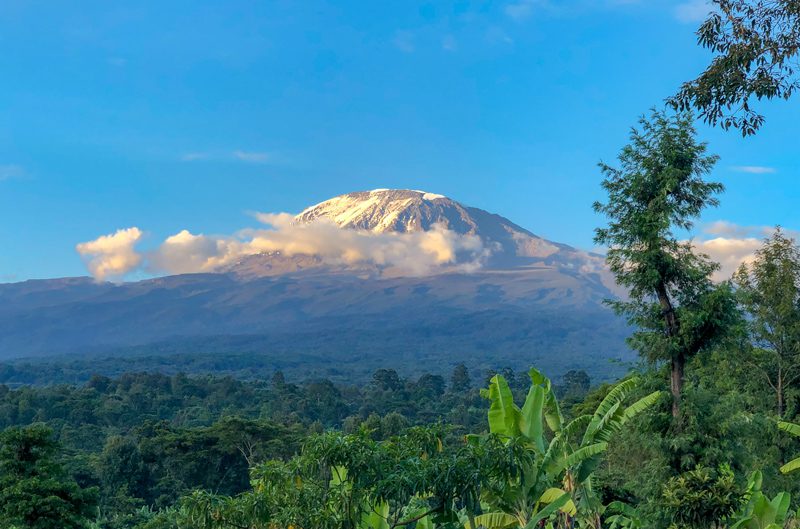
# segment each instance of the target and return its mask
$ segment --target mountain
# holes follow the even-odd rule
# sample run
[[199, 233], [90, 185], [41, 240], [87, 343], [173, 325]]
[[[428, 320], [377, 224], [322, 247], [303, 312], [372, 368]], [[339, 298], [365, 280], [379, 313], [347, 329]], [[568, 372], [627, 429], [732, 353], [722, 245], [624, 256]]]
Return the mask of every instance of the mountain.
[[294, 218], [297, 223], [308, 223], [324, 219], [333, 221], [339, 228], [366, 230], [379, 233], [404, 233], [428, 231], [438, 225], [459, 234], [478, 236], [492, 251], [487, 264], [488, 268], [519, 266], [535, 263], [579, 263], [584, 265], [589, 263], [598, 270], [602, 269], [602, 258], [590, 256], [566, 245], [551, 242], [539, 237], [502, 217], [477, 208], [464, 206], [444, 196], [421, 191], [378, 189], [373, 191], [350, 193], [336, 197], [306, 209]]
[[380, 259], [330, 260], [317, 255], [283, 251], [268, 251], [245, 256], [211, 273], [178, 275], [118, 284], [96, 282], [86, 277], [42, 280], [0, 285], [0, 358], [43, 357], [83, 358], [100, 355], [248, 354], [300, 377], [333, 376], [358, 379], [376, 367], [394, 367], [405, 372], [446, 371], [462, 360], [475, 369], [539, 366], [556, 376], [569, 369], [583, 368], [601, 377], [616, 375], [620, 368], [610, 361], [632, 358], [623, 342], [628, 330], [602, 302], [614, 294], [614, 286], [600, 256], [541, 238], [500, 216], [463, 205], [444, 196], [414, 190], [375, 190], [342, 195], [308, 208], [293, 218], [293, 225], [301, 229], [325, 225], [357, 234], [369, 243], [387, 237], [392, 248], [413, 249], [401, 246], [417, 235], [430, 236], [434, 242], [462, 237], [469, 241], [439, 267], [424, 274], [404, 274]]
[[[459, 235], [474, 237], [481, 241], [486, 254], [479, 265], [482, 270], [511, 269], [554, 267], [566, 273], [577, 272], [594, 281], [599, 281], [611, 291], [616, 291], [616, 285], [605, 266], [603, 257], [544, 239], [517, 225], [504, 217], [476, 208], [465, 206], [445, 196], [416, 190], [377, 189], [370, 191], [349, 193], [325, 201], [306, 209], [294, 217], [294, 223], [301, 225], [323, 221], [330, 222], [342, 229], [364, 231], [376, 234], [409, 234], [429, 231], [440, 228]], [[247, 256], [234, 264], [223, 267], [218, 271], [232, 272], [245, 277], [258, 277], [323, 267], [332, 268], [320, 258], [305, 254], [288, 256], [279, 252], [266, 252]], [[377, 266], [369, 262], [332, 267], [340, 270], [375, 271]], [[460, 258], [474, 258], [467, 251]]]

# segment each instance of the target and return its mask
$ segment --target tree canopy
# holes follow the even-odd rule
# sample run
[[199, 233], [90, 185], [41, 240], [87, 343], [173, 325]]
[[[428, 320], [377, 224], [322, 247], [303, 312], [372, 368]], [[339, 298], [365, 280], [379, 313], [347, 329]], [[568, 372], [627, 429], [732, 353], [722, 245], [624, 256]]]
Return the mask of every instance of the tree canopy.
[[653, 111], [648, 118], [641, 118], [638, 129], [632, 130], [629, 143], [619, 154], [619, 168], [601, 162], [600, 167], [604, 177], [602, 185], [608, 196], [607, 201], [594, 203], [594, 209], [609, 219], [608, 226], [596, 229], [595, 242], [607, 247], [607, 262], [618, 283], [629, 290], [630, 299], [611, 301], [612, 306], [637, 328], [630, 342], [646, 359], [671, 362], [671, 388], [674, 400], [673, 412], [677, 417], [686, 361], [705, 348], [712, 346], [724, 333], [735, 313], [728, 286], [714, 284], [710, 276], [719, 266], [694, 250], [691, 242], [680, 240], [676, 231], [690, 229], [703, 210], [718, 205], [716, 195], [723, 190], [722, 184], [705, 180], [717, 161], [717, 156], [707, 154], [707, 144], [697, 141], [692, 115], [688, 113], [669, 114], [663, 111]]
[[669, 100], [677, 108], [682, 110], [695, 109], [706, 123], [739, 130], [744, 136], [753, 134], [764, 124], [764, 118], [753, 106], [754, 100], [771, 99], [789, 99], [800, 86], [798, 71], [798, 54], [800, 50], [800, 0], [712, 0], [709, 9], [710, 13], [697, 32], [699, 44], [712, 51], [714, 55], [710, 65], [694, 80], [684, 83], [678, 93]]

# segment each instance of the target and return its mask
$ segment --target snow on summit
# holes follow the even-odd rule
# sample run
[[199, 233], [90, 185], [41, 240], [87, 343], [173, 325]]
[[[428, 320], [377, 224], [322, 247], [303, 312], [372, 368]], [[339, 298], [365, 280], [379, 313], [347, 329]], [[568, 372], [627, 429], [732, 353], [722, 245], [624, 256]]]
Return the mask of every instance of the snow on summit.
[[349, 193], [335, 197], [308, 208], [295, 217], [297, 222], [309, 222], [323, 218], [332, 221], [340, 227], [362, 229], [381, 233], [386, 232], [406, 232], [427, 231], [435, 224], [442, 224], [448, 228], [463, 233], [474, 232], [475, 227], [464, 207], [442, 195], [418, 190], [390, 189], [375, 189], [370, 191]]
[[396, 189], [375, 189], [370, 191], [354, 192], [335, 197], [308, 208], [295, 217], [295, 222], [300, 224], [323, 220], [331, 221], [341, 228], [363, 230], [378, 233], [413, 233], [443, 228], [463, 235], [478, 236], [491, 254], [488, 265], [503, 268], [529, 265], [536, 263], [583, 271], [603, 269], [602, 261], [591, 257], [586, 253], [566, 245], [549, 241], [532, 233], [503, 217], [477, 208], [466, 206], [443, 195], [418, 190]]

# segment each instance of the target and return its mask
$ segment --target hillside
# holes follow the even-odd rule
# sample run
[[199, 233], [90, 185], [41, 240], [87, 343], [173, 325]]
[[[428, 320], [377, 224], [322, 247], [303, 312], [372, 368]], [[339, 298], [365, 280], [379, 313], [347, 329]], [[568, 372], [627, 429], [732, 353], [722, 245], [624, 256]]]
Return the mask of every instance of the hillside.
[[299, 225], [333, 221], [343, 230], [389, 234], [400, 239], [410, 233], [443, 230], [478, 238], [483, 248], [490, 248], [479, 268], [467, 271], [458, 267], [460, 255], [433, 273], [407, 276], [379, 263], [365, 261], [335, 264], [312, 255], [269, 252], [246, 256], [214, 273], [177, 275], [117, 284], [96, 282], [85, 277], [0, 284], [0, 358], [104, 355], [249, 354], [262, 359], [265, 364], [311, 376], [321, 375], [347, 378], [347, 373], [368, 372], [376, 365], [395, 367], [403, 371], [448, 370], [456, 362], [467, 361], [473, 368], [541, 366], [556, 375], [572, 368], [584, 368], [602, 377], [615, 375], [620, 368], [609, 361], [632, 358], [623, 343], [627, 328], [602, 303], [612, 295], [599, 257], [539, 237], [501, 217], [435, 195], [403, 190], [354, 193], [308, 208], [294, 219]]

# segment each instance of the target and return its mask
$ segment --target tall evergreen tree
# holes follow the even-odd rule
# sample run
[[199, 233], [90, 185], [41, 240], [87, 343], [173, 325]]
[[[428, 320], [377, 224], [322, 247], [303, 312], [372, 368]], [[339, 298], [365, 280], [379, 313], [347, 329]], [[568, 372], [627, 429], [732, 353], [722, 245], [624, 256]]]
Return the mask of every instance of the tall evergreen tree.
[[785, 390], [800, 379], [800, 250], [793, 239], [788, 238], [779, 227], [757, 252], [752, 265], [742, 264], [734, 277], [742, 305], [748, 315], [747, 328], [753, 345], [751, 366], [763, 375], [775, 394], [777, 415], [781, 417], [784, 413]]
[[719, 204], [714, 196], [724, 190], [722, 184], [704, 180], [718, 160], [717, 156], [707, 154], [707, 145], [697, 141], [692, 116], [688, 113], [669, 114], [654, 110], [649, 118], [640, 118], [640, 128], [632, 130], [629, 143], [619, 154], [619, 169], [601, 162], [600, 167], [604, 177], [602, 187], [608, 194], [607, 203], [594, 203], [594, 209], [609, 218], [608, 226], [596, 230], [595, 242], [608, 247], [607, 261], [619, 284], [629, 290], [629, 299], [610, 302], [612, 306], [638, 329], [631, 338], [631, 345], [650, 361], [669, 361], [671, 369], [670, 384], [673, 399], [673, 416], [678, 417], [686, 361], [719, 339], [736, 313], [728, 285], [714, 285], [710, 275], [720, 267], [692, 249], [692, 243], [679, 240], [674, 230], [688, 230], [704, 209]]
[[72, 477], [68, 476], [56, 459], [57, 443], [53, 440], [51, 431], [43, 425], [34, 425], [24, 428], [10, 428], [0, 433], [0, 514], [1, 526], [22, 529], [83, 529], [89, 527], [90, 520], [95, 517], [96, 489], [82, 489]]

